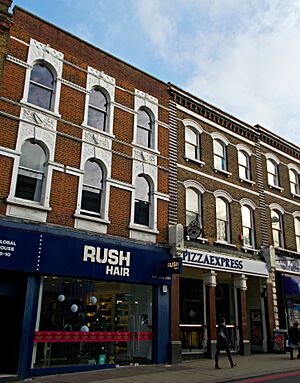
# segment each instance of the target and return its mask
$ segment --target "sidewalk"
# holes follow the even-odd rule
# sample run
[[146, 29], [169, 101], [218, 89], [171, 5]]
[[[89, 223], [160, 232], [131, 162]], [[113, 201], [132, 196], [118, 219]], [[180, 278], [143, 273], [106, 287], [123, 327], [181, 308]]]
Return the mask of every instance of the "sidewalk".
[[128, 367], [123, 367], [106, 370], [102, 370], [69, 374], [46, 376], [42, 377], [32, 378], [32, 383], [153, 383], [180, 383], [184, 382], [195, 383], [217, 383], [235, 381], [237, 382], [248, 377], [255, 377], [275, 373], [290, 371], [300, 370], [300, 359], [289, 360], [289, 354], [258, 354], [260, 355], [242, 356], [235, 356], [234, 359], [237, 363], [237, 367], [231, 369], [227, 358], [222, 356], [220, 362], [221, 370], [214, 370], [214, 360], [203, 359], [199, 360], [185, 361], [180, 364], [175, 364], [171, 366], [159, 365]]

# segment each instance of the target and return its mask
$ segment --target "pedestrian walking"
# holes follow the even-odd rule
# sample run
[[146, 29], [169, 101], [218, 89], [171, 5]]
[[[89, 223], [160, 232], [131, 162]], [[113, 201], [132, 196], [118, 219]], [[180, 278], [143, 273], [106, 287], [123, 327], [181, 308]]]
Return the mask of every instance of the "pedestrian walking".
[[220, 369], [219, 362], [220, 350], [225, 350], [230, 363], [231, 368], [235, 367], [237, 363], [233, 362], [229, 347], [230, 347], [231, 342], [227, 331], [225, 318], [220, 318], [220, 319], [217, 330], [217, 340], [215, 358], [215, 369]]
[[298, 351], [298, 353], [297, 357], [299, 360], [300, 356], [300, 332], [298, 326], [298, 322], [294, 322], [293, 326], [290, 327], [289, 332], [289, 341], [290, 355], [290, 359], [293, 360], [294, 358], [294, 349], [295, 347]]

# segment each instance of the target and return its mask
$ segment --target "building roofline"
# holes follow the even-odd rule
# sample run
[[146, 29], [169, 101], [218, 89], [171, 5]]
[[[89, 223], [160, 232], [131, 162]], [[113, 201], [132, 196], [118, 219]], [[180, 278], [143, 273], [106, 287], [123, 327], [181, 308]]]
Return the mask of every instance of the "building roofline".
[[214, 112], [219, 114], [223, 117], [231, 120], [244, 127], [253, 131], [254, 133], [259, 134], [257, 130], [254, 126], [243, 121], [226, 112], [215, 106], [186, 91], [174, 84], [170, 82], [169, 81], [170, 90], [172, 90], [183, 96], [190, 98], [193, 101], [201, 105], [202, 106], [207, 108]]
[[87, 41], [58, 26], [40, 17], [17, 5], [15, 5], [12, 11], [14, 15], [14, 13], [15, 9], [19, 11], [23, 12], [48, 25], [58, 30], [85, 44], [98, 51], [127, 66], [159, 82], [164, 85], [168, 85], [168, 83], [150, 74], [119, 58], [107, 52]]

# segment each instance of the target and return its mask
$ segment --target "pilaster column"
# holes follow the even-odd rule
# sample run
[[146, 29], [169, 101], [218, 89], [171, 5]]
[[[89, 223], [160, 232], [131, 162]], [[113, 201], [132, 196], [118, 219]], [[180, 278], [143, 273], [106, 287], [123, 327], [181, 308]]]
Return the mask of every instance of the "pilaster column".
[[215, 290], [217, 283], [217, 274], [213, 271], [208, 271], [204, 279], [205, 292], [206, 296], [206, 312], [207, 316], [206, 320], [207, 328], [207, 358], [213, 358], [216, 350], [216, 341], [217, 337], [216, 326], [216, 313], [215, 294]]
[[265, 295], [266, 319], [267, 341], [267, 345], [268, 351], [271, 351], [273, 347], [272, 345], [273, 335], [273, 330], [279, 328], [279, 324], [278, 307], [276, 290], [275, 271], [270, 269], [269, 277], [265, 286]]
[[237, 315], [238, 313], [237, 322], [239, 330], [239, 347], [241, 355], [250, 355], [251, 351], [250, 349], [249, 332], [249, 328], [247, 310], [247, 298], [246, 294], [247, 288], [247, 278], [244, 274], [235, 276], [234, 281], [234, 288], [236, 289], [237, 305]]
[[182, 345], [180, 335], [180, 330], [179, 326], [180, 322], [180, 279], [179, 275], [174, 274], [172, 277], [171, 296], [171, 363], [180, 363], [182, 360]]

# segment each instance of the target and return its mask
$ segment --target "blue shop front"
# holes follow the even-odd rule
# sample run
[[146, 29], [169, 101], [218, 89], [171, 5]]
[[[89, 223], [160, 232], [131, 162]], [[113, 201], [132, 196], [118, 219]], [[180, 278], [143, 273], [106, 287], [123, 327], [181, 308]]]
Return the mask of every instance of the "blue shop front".
[[149, 246], [129, 241], [80, 233], [73, 231], [23, 224], [1, 220], [0, 225], [0, 301], [1, 307], [0, 332], [3, 355], [0, 367], [0, 376], [16, 375], [21, 378], [37, 375], [113, 367], [127, 365], [167, 362], [170, 337], [170, 291], [171, 278], [168, 274], [166, 265], [170, 259], [169, 249], [155, 245]]

